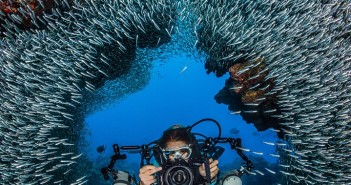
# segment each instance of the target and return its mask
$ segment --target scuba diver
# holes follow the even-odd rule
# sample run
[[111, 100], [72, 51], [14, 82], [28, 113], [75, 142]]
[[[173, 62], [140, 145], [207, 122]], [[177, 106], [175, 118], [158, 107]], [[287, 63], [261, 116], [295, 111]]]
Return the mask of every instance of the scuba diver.
[[[200, 157], [198, 152], [195, 147], [197, 144], [195, 139], [191, 135], [188, 131], [186, 127], [179, 125], [175, 125], [164, 131], [158, 145], [159, 148], [162, 153], [162, 156], [163, 160], [168, 160], [173, 163], [177, 160], [181, 159], [187, 162], [192, 158]], [[140, 168], [139, 178], [140, 176], [140, 185], [150, 185], [156, 182], [155, 173], [162, 170], [162, 167], [158, 167], [153, 165], [147, 165]], [[219, 171], [218, 164], [218, 160], [213, 160], [211, 157], [209, 160], [210, 170], [211, 184], [215, 184], [217, 179], [217, 175]], [[194, 173], [195, 178], [194, 182], [199, 182], [199, 184], [206, 179], [205, 165], [206, 164], [202, 163], [197, 170], [194, 170], [195, 174]], [[156, 162], [160, 162], [159, 158]]]
[[[242, 185], [241, 176], [245, 173], [249, 175], [254, 166], [248, 158], [242, 153], [241, 146], [241, 138], [221, 138], [221, 127], [217, 121], [209, 118], [199, 120], [199, 121], [190, 126], [185, 127], [181, 125], [174, 125], [163, 132], [161, 138], [148, 144], [140, 146], [119, 146], [115, 143], [113, 146], [115, 154], [111, 158], [109, 166], [100, 169], [105, 179], [108, 180], [108, 174], [111, 174], [114, 180], [114, 185], [156, 185], [198, 185], [202, 184], [211, 185]], [[218, 163], [218, 158], [224, 153], [224, 148], [215, 145], [219, 143], [229, 143], [232, 149], [237, 151], [238, 155], [246, 162], [237, 170], [233, 170], [230, 174], [220, 178]], [[115, 171], [113, 167], [116, 161], [120, 159], [126, 159], [126, 154], [120, 154], [121, 150], [133, 153], [137, 152], [141, 154], [141, 160], [139, 172], [140, 181], [137, 183], [136, 178], [131, 176], [125, 171]], [[218, 127], [218, 137], [213, 138], [197, 133], [191, 133], [193, 127], [204, 121], [213, 121]], [[206, 138], [203, 140], [197, 139], [195, 136], [200, 136]], [[150, 162], [151, 158], [155, 160], [153, 163]]]

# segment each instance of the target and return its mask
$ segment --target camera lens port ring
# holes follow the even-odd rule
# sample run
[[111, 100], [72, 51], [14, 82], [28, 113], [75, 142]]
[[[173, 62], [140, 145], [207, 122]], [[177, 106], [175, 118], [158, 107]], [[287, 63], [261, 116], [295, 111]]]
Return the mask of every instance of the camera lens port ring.
[[185, 166], [173, 166], [171, 167], [165, 171], [164, 175], [165, 183], [167, 185], [192, 185], [194, 180], [194, 176], [192, 171], [189, 167]]

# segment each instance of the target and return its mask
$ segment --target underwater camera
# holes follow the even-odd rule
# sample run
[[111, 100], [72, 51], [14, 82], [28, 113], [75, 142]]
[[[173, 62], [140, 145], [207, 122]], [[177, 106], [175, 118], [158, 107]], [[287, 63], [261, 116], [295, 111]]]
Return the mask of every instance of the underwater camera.
[[177, 159], [173, 162], [169, 162], [162, 166], [162, 170], [161, 171], [157, 173], [157, 180], [158, 184], [167, 185], [192, 185], [194, 182], [194, 169], [198, 169], [191, 165], [183, 159]]
[[202, 183], [199, 177], [198, 171], [199, 167], [204, 161], [197, 161], [196, 154], [197, 153], [192, 151], [195, 150], [194, 145], [188, 145], [175, 149], [162, 149], [158, 146], [153, 147], [153, 153], [156, 161], [162, 168], [162, 170], [156, 173], [157, 184], [162, 185], [189, 185]]
[[[158, 140], [139, 146], [123, 146], [119, 147], [117, 144], [113, 144], [114, 154], [111, 158], [109, 166], [101, 169], [103, 175], [105, 180], [108, 180], [109, 174], [113, 176], [113, 185], [128, 185], [137, 184], [136, 178], [131, 176], [126, 171], [117, 171], [112, 168], [117, 160], [126, 159], [126, 155], [119, 152], [124, 151], [130, 153], [136, 153], [141, 155], [140, 167], [147, 165], [154, 165], [149, 161], [153, 158], [162, 169], [156, 173], [156, 185], [194, 185], [203, 184], [210, 185], [212, 180], [216, 180], [218, 178], [211, 179], [209, 162], [211, 157], [214, 160], [218, 159], [224, 152], [224, 148], [215, 145], [219, 143], [229, 143], [232, 150], [236, 150], [239, 156], [245, 161], [241, 166], [240, 170], [235, 170], [235, 173], [222, 179], [218, 179], [219, 184], [226, 185], [242, 185], [241, 178], [240, 178], [244, 173], [250, 175], [250, 171], [255, 167], [252, 163], [243, 153], [241, 149], [241, 138], [225, 138], [221, 137], [221, 127], [217, 121], [209, 118], [206, 118], [198, 121], [192, 125], [184, 128], [191, 137], [190, 142], [180, 147], [174, 149], [172, 148], [166, 149], [161, 147], [162, 143]], [[206, 135], [191, 132], [191, 129], [195, 126], [204, 121], [213, 121], [218, 127], [218, 137], [213, 138], [204, 136]], [[204, 163], [206, 177], [202, 177], [199, 172], [199, 167]], [[206, 138], [202, 140], [195, 138], [195, 135]]]

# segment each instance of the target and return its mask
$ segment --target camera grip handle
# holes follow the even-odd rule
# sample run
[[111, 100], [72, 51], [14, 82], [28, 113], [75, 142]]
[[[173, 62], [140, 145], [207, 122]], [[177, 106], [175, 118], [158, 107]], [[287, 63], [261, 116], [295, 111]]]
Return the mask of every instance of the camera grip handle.
[[210, 170], [209, 159], [207, 158], [205, 158], [204, 163], [205, 170], [206, 176], [206, 184], [210, 184], [211, 180]]

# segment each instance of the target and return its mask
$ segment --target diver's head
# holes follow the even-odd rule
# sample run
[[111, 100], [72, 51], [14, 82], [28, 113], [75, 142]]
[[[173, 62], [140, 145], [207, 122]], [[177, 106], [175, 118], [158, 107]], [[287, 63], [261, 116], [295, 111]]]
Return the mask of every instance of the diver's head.
[[173, 125], [165, 131], [164, 131], [159, 143], [159, 145], [163, 153], [164, 158], [173, 161], [176, 159], [181, 159], [188, 160], [192, 153], [192, 149], [191, 147], [193, 140], [192, 142], [192, 137], [186, 127], [179, 125]]

